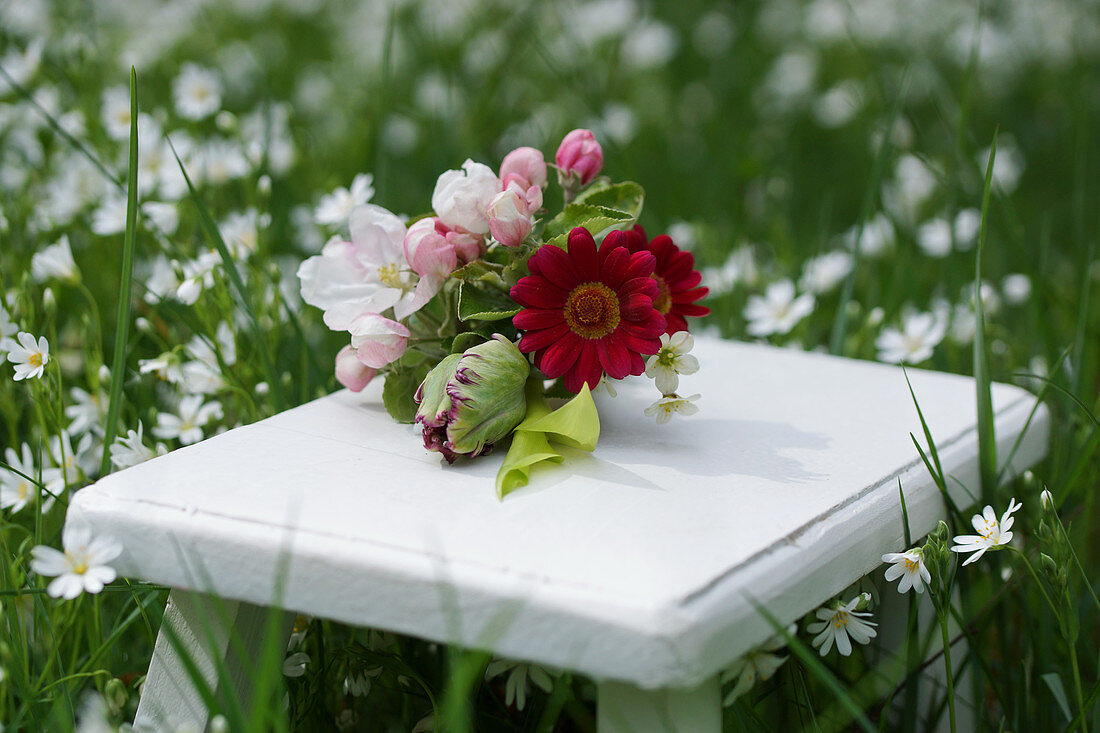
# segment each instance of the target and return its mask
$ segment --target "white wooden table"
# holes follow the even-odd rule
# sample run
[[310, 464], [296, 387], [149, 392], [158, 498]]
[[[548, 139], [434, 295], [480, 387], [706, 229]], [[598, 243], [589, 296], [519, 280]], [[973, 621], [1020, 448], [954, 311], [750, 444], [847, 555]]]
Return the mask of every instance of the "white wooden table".
[[[620, 386], [618, 398], [598, 397], [603, 429], [595, 454], [579, 453], [500, 502], [492, 485], [501, 455], [447, 467], [438, 455], [426, 452], [414, 427], [395, 424], [382, 409], [378, 381], [361, 394], [341, 392], [107, 477], [75, 495], [67, 521], [87, 523], [124, 541], [120, 574], [173, 586], [167, 621], [200, 658], [225, 654], [225, 628], [212, 646], [195, 627], [206, 593], [232, 600], [230, 618], [248, 645], [258, 644], [259, 608], [276, 602], [289, 610], [471, 647], [489, 646], [500, 655], [578, 671], [598, 679], [600, 730], [719, 730], [719, 671], [773, 632], [753, 604], [762, 604], [784, 623], [798, 618], [879, 565], [881, 553], [903, 548], [898, 479], [904, 488], [912, 531], [920, 537], [943, 515], [943, 503], [909, 439], [921, 428], [901, 368], [807, 353], [700, 338], [695, 349], [703, 370], [681, 380], [682, 393], [702, 392], [699, 414], [660, 427], [641, 413], [656, 395], [650, 381], [637, 377]], [[910, 378], [938, 446], [945, 471], [976, 491], [978, 481], [974, 382], [963, 377], [911, 369]], [[994, 385], [993, 396], [999, 455], [1004, 460], [1031, 417], [1012, 462], [1019, 471], [1045, 455], [1049, 418], [1030, 393], [1011, 386]], [[189, 718], [205, 723], [205, 714], [162, 631], [139, 711], [138, 725]], [[960, 505], [974, 503], [959, 490]]]

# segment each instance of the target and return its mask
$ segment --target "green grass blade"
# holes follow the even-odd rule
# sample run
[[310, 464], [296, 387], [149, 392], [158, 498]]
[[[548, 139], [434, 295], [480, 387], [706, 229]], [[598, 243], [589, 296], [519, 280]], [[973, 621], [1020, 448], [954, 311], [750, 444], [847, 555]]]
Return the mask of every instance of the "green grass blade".
[[235, 263], [216, 224], [202, 201], [175, 148], [169, 139], [169, 144], [185, 181], [192, 199], [198, 211], [202, 228], [208, 240], [218, 251], [229, 279], [235, 290], [251, 327], [262, 364], [277, 410], [283, 410], [287, 405], [272, 355], [268, 349], [263, 330], [260, 326], [248, 295], [246, 287], [236, 268]]
[[982, 255], [987, 235], [988, 225], [987, 221], [998, 132], [994, 131], [985, 176], [978, 241], [976, 246], [974, 292], [976, 323], [974, 342], [974, 367], [976, 386], [980, 477], [982, 502], [991, 504], [996, 487], [997, 469], [997, 458], [991, 392], [991, 379], [989, 369], [989, 354], [985, 336], [984, 308], [981, 296]]
[[131, 66], [130, 75], [130, 134], [127, 185], [127, 210], [119, 293], [119, 302], [113, 355], [112, 359], [109, 407], [104, 427], [105, 431], [100, 468], [100, 475], [106, 475], [110, 469], [110, 448], [115, 438], [122, 397], [122, 386], [125, 373], [125, 361], [132, 302], [131, 297], [138, 205], [138, 134], [137, 130], [138, 108], [136, 70]]

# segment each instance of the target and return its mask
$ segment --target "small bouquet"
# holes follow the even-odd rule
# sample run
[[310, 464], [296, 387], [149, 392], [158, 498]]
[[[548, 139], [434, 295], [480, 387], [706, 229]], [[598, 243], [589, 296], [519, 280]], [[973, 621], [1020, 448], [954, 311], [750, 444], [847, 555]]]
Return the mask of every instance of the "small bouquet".
[[[523, 146], [505, 156], [498, 175], [487, 166], [470, 160], [440, 176], [431, 198], [433, 212], [410, 223], [378, 205], [362, 204], [349, 217], [350, 242], [336, 236], [298, 268], [303, 300], [323, 310], [327, 327], [350, 333], [350, 343], [336, 355], [336, 377], [345, 387], [358, 392], [379, 374], [385, 374], [382, 395], [387, 412], [397, 421], [421, 426], [425, 448], [438, 452], [449, 462], [484, 455], [510, 436], [511, 444], [496, 481], [499, 497], [526, 483], [533, 465], [564, 460], [555, 444], [594, 450], [599, 433], [599, 417], [590, 391], [602, 387], [614, 396], [613, 381], [644, 374], [654, 380], [661, 397], [644, 412], [664, 424], [674, 413], [693, 414], [698, 396], [678, 396], [679, 375], [698, 371], [686, 318], [704, 316], [710, 311], [697, 303], [708, 293], [690, 255], [664, 234], [651, 240], [637, 223], [645, 195], [639, 184], [602, 178], [603, 152], [590, 130], [577, 129], [565, 136], [550, 166], [538, 150]], [[543, 204], [549, 168], [556, 169], [563, 200], [562, 211], [549, 219]], [[567, 400], [553, 410], [553, 399]]]

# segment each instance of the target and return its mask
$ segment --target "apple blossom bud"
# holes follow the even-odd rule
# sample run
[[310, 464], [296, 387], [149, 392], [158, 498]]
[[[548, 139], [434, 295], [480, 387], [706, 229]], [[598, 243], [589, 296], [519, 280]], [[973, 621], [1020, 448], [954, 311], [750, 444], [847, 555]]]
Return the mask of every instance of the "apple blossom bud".
[[400, 323], [373, 313], [365, 313], [352, 320], [347, 330], [352, 334], [351, 348], [355, 349], [357, 357], [365, 366], [378, 369], [391, 363], [403, 355], [407, 347], [407, 341], [411, 334], [407, 327]]
[[445, 277], [453, 271], [458, 263], [454, 245], [446, 239], [446, 228], [435, 218], [426, 218], [418, 221], [409, 227], [404, 238], [404, 247], [406, 259], [412, 269], [422, 278], [432, 276]]
[[495, 443], [510, 434], [526, 415], [525, 383], [531, 370], [527, 359], [510, 340], [496, 333], [493, 339], [470, 348], [462, 354], [450, 354], [431, 370], [416, 392], [415, 399], [419, 405], [415, 421], [422, 426], [425, 448], [441, 453], [447, 461], [452, 463], [461, 455], [473, 457], [489, 452]]
[[335, 375], [340, 384], [354, 392], [358, 392], [365, 388], [377, 373], [377, 369], [368, 366], [360, 361], [354, 348], [349, 345], [342, 348], [335, 358]]
[[[533, 225], [526, 199], [517, 186], [512, 187], [496, 195], [489, 204], [488, 211], [490, 230], [494, 238], [502, 244], [511, 247], [519, 245], [532, 231]], [[541, 192], [539, 188], [532, 186], [534, 190]]]
[[[555, 155], [555, 162], [559, 170], [559, 179], [565, 188], [576, 188], [587, 184], [601, 171], [603, 163], [603, 155], [601, 147], [590, 130], [584, 129], [575, 129], [565, 136]], [[570, 185], [570, 180], [575, 178], [577, 183]]]
[[547, 183], [547, 167], [541, 151], [530, 147], [519, 147], [512, 151], [503, 159], [500, 170], [500, 177], [505, 190], [513, 182], [518, 183], [522, 189], [526, 190], [532, 186], [545, 187]]

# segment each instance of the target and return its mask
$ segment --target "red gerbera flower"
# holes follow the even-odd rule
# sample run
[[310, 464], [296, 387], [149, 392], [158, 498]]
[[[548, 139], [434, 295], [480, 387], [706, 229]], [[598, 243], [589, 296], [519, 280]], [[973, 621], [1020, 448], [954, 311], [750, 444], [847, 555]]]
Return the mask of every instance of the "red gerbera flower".
[[[642, 226], [635, 226], [633, 230], [622, 233], [621, 238], [616, 237], [615, 241], [620, 243], [632, 252], [649, 251], [656, 257], [656, 264], [653, 276], [660, 292], [654, 300], [654, 306], [666, 319], [666, 332], [670, 335], [676, 332], [689, 330], [685, 317], [700, 317], [710, 314], [709, 308], [695, 303], [707, 295], [710, 290], [706, 287], [698, 287], [702, 277], [701, 273], [694, 269], [694, 256], [689, 252], [683, 251], [666, 235], [659, 235], [650, 242]], [[617, 233], [613, 232], [607, 236], [608, 241]]]
[[656, 354], [660, 347], [659, 335], [665, 330], [665, 319], [653, 306], [659, 292], [658, 284], [652, 277], [657, 259], [647, 251], [631, 253], [616, 238], [609, 235], [598, 249], [592, 236], [585, 228], [577, 227], [569, 234], [567, 251], [549, 244], [540, 247], [527, 261], [531, 274], [521, 279], [511, 290], [511, 297], [524, 308], [512, 318], [515, 326], [525, 333], [517, 346], [523, 353], [535, 353], [534, 363], [549, 379], [564, 376], [564, 386], [575, 394], [585, 384], [594, 389], [604, 373], [616, 379], [643, 374], [645, 366], [643, 355]]

